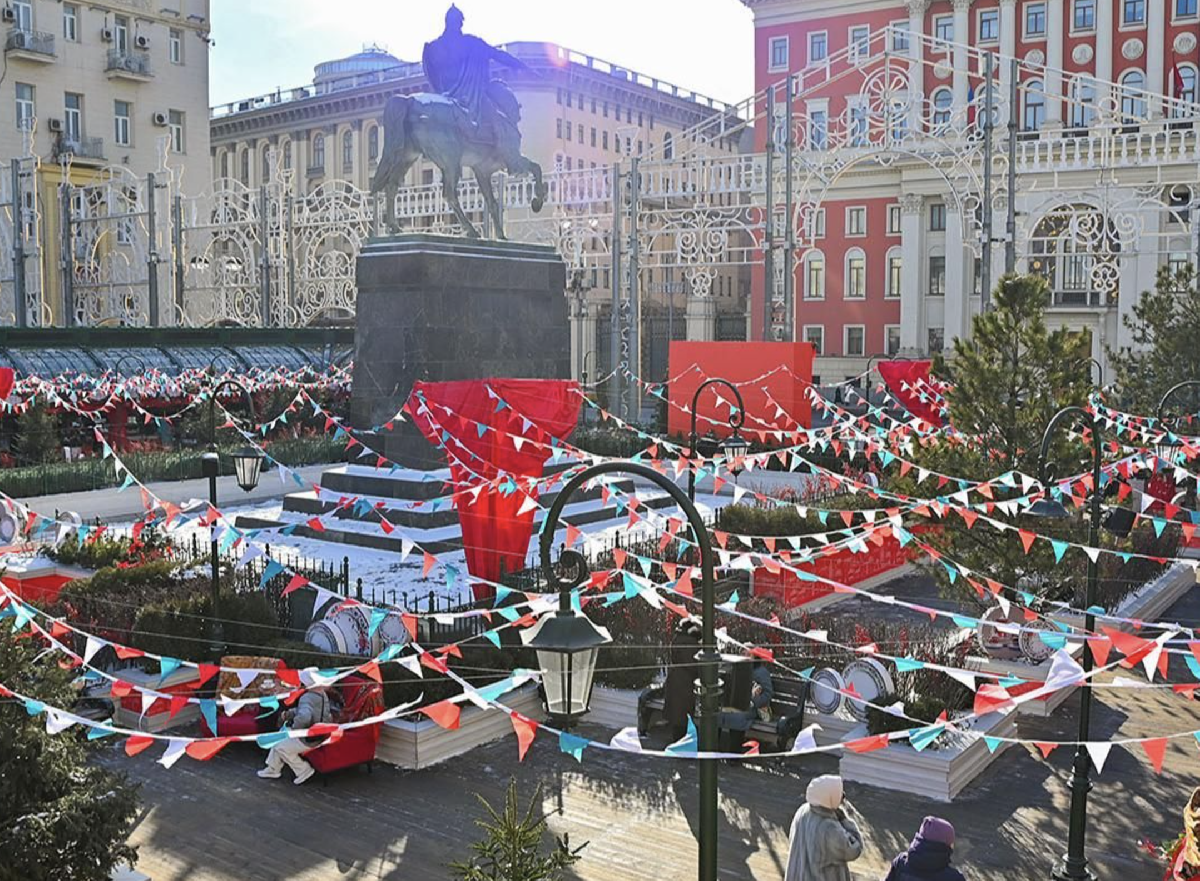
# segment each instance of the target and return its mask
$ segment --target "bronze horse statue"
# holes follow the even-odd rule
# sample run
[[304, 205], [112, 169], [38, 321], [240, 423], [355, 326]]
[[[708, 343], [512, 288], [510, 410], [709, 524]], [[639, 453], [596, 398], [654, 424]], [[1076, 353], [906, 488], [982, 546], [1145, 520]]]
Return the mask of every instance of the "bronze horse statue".
[[383, 116], [384, 147], [378, 168], [372, 180], [371, 192], [385, 194], [385, 222], [388, 232], [396, 231], [395, 208], [396, 194], [410, 168], [423, 155], [441, 170], [443, 195], [468, 238], [479, 238], [480, 234], [464, 212], [458, 197], [458, 187], [464, 168], [470, 168], [474, 174], [497, 237], [505, 239], [501, 210], [492, 186], [492, 176], [503, 169], [512, 174], [533, 174], [536, 191], [530, 207], [539, 213], [548, 194], [540, 165], [521, 154], [521, 138], [517, 123], [520, 118], [520, 106], [510, 91], [497, 81], [492, 81], [486, 92], [492, 108], [479, 123], [473, 122], [467, 110], [453, 99], [437, 93], [392, 96], [387, 102]]

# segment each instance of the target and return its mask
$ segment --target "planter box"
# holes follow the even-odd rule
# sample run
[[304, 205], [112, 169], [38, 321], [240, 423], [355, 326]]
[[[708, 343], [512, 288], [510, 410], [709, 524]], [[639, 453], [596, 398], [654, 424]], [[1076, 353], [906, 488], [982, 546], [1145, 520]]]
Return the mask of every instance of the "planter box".
[[[1048, 675], [1050, 668], [1050, 660], [1035, 665], [1023, 659], [1001, 659], [988, 657], [972, 656], [965, 659], [964, 666], [970, 670], [1005, 677], [1010, 676], [1026, 680], [1027, 684], [1008, 689], [1010, 695], [1017, 697], [1041, 687]], [[1022, 715], [1043, 718], [1049, 716], [1066, 701], [1078, 686], [1063, 688], [1042, 697], [1019, 704], [1016, 711]], [[1065, 650], [1078, 661], [1083, 647], [1080, 642], [1068, 642]]]
[[1129, 618], [1149, 621], [1156, 620], [1196, 585], [1196, 575], [1190, 567], [1184, 564], [1176, 564], [1165, 571], [1156, 579], [1122, 602], [1115, 613], [1119, 617]]
[[[956, 741], [940, 747], [935, 745], [918, 752], [906, 742], [892, 744], [885, 749], [862, 754], [844, 751], [840, 761], [840, 775], [846, 780], [886, 789], [902, 791], [940, 802], [950, 802], [1002, 753], [1009, 744], [1001, 744], [995, 753], [991, 752], [982, 738], [950, 734], [943, 736], [943, 740], [948, 737]], [[1016, 713], [992, 713], [979, 717], [974, 730], [995, 736], [1012, 736], [1016, 729]], [[847, 740], [866, 736], [866, 726], [858, 726], [847, 735]]]
[[598, 725], [615, 731], [637, 725], [637, 714], [638, 696], [642, 690], [628, 689], [621, 689], [594, 685], [589, 712], [582, 720], [588, 724]]
[[803, 722], [806, 727], [813, 724], [820, 726], [820, 730], [814, 732], [815, 740], [818, 746], [824, 746], [838, 743], [844, 740], [850, 732], [861, 726], [860, 722], [847, 714], [841, 713], [830, 715], [814, 712], [810, 706], [806, 711]]
[[[459, 729], [445, 730], [430, 719], [398, 719], [383, 723], [376, 754], [378, 760], [413, 770], [429, 767], [482, 745], [513, 733], [510, 717], [499, 711], [482, 709], [469, 704], [462, 708]], [[540, 721], [545, 716], [536, 685], [527, 685], [505, 696], [503, 700], [506, 706], [530, 718]]]
[[[141, 713], [141, 695], [135, 692], [121, 699], [114, 715], [114, 722], [121, 727], [155, 733], [196, 723], [200, 718], [199, 704], [189, 703], [173, 717], [169, 717], [170, 703], [167, 699], [157, 699], [145, 713]], [[123, 670], [115, 674], [122, 680], [137, 686], [167, 693], [194, 696], [199, 678], [198, 669], [183, 667], [175, 671], [160, 683], [160, 674], [133, 669]]]

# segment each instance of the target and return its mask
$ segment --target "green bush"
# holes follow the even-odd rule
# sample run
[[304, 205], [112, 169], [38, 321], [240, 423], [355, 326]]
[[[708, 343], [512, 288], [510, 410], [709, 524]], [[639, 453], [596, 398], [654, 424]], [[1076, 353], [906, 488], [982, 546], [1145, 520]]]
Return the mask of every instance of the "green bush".
[[[130, 641], [133, 646], [147, 652], [193, 661], [213, 661], [212, 644], [216, 636], [213, 628], [211, 595], [205, 591], [182, 599], [143, 607], [136, 614]], [[280, 635], [279, 623], [274, 609], [265, 594], [223, 592], [220, 598], [221, 639], [228, 654], [257, 654], [265, 652]]]
[[[721, 507], [716, 528], [725, 532], [748, 535], [779, 536], [804, 535], [845, 529], [847, 525], [841, 515], [826, 515], [824, 523], [814, 510], [802, 517], [793, 505], [770, 506], [758, 503], [752, 504], [743, 503]], [[879, 507], [880, 502], [864, 494], [848, 494], [821, 501], [820, 507], [832, 510], [856, 510]], [[864, 521], [862, 515], [854, 515], [850, 521], [853, 526], [861, 525]]]

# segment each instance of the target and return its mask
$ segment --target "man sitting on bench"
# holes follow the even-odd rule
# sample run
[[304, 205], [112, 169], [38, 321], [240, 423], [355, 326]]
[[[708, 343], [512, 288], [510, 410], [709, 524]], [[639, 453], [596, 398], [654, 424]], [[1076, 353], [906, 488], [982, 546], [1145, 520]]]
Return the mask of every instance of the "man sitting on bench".
[[769, 669], [761, 659], [754, 658], [751, 676], [750, 705], [743, 709], [726, 709], [719, 715], [719, 726], [724, 737], [726, 732], [738, 737], [736, 744], [730, 744], [731, 748], [739, 748], [747, 739], [747, 732], [756, 721], [771, 722], [771, 704], [774, 698], [774, 687]]

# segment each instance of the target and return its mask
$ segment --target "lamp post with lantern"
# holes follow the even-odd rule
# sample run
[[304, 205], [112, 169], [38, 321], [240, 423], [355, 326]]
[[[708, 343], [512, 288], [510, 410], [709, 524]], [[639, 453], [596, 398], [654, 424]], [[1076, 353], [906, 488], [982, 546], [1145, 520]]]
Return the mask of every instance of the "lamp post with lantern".
[[[255, 420], [255, 410], [252, 395], [238, 380], [226, 379], [213, 388], [211, 394], [209, 427], [210, 447], [201, 457], [203, 475], [209, 481], [209, 502], [214, 510], [218, 507], [217, 480], [220, 473], [220, 455], [216, 443], [215, 411], [218, 397], [226, 388], [233, 388], [241, 393], [247, 405], [251, 421]], [[210, 527], [211, 609], [214, 658], [219, 658], [223, 652], [223, 631], [220, 615], [220, 585], [218, 545], [214, 522]], [[244, 492], [250, 492], [257, 486], [263, 462], [263, 456], [258, 450], [248, 444], [231, 455], [237, 484]]]
[[690, 503], [695, 503], [695, 462], [698, 450], [698, 439], [697, 427], [698, 413], [697, 408], [701, 393], [710, 386], [723, 385], [731, 391], [737, 400], [737, 409], [730, 414], [729, 419], [732, 434], [721, 442], [720, 449], [729, 459], [736, 459], [745, 454], [749, 447], [748, 442], [739, 434], [745, 418], [745, 409], [744, 402], [739, 390], [728, 380], [721, 378], [711, 378], [700, 384], [693, 395], [691, 409], [689, 443], [689, 469], [687, 497]]
[[[613, 461], [596, 464], [579, 473], [564, 486], [549, 509], [540, 539], [540, 561], [549, 582], [560, 586], [559, 611], [544, 616], [525, 638], [526, 645], [537, 651], [550, 716], [572, 722], [587, 712], [599, 647], [609, 641], [608, 633], [572, 607], [571, 593], [588, 578], [588, 566], [582, 555], [572, 549], [564, 552], [560, 561], [571, 573], [566, 579], [558, 579], [551, 561], [551, 550], [561, 514], [575, 493], [597, 478], [609, 474], [622, 474], [645, 479], [669, 495], [684, 513], [699, 551], [701, 572], [702, 633], [700, 649], [696, 657], [699, 666], [697, 742], [698, 752], [715, 752], [718, 744], [719, 678], [720, 657], [715, 644], [715, 590], [713, 552], [707, 527], [695, 505], [677, 485], [658, 471], [637, 463]], [[699, 776], [698, 868], [700, 881], [717, 881], [718, 767], [715, 759], [700, 759]]]

